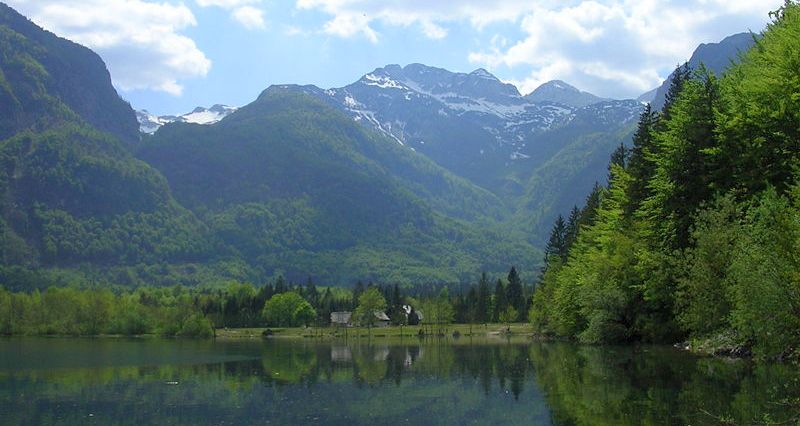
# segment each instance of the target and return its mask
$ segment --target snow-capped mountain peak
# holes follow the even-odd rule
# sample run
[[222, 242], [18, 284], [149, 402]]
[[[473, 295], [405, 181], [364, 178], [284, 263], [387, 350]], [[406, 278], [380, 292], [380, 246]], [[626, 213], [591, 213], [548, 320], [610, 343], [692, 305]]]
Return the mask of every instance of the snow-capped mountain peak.
[[541, 85], [531, 93], [524, 97], [533, 102], [552, 102], [575, 107], [582, 107], [608, 100], [580, 90], [571, 85], [560, 80], [552, 80]]
[[238, 108], [220, 104], [216, 104], [209, 108], [201, 107], [197, 107], [190, 112], [182, 115], [169, 115], [157, 116], [148, 112], [147, 110], [140, 110], [136, 111], [137, 119], [140, 124], [140, 132], [151, 134], [156, 132], [161, 126], [174, 122], [183, 122], [207, 125], [216, 123], [237, 110]]

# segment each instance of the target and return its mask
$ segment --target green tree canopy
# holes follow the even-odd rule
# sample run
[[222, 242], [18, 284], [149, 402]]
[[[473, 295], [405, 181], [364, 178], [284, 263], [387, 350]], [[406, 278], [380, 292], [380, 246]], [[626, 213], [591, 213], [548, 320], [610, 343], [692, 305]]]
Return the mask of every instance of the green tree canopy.
[[292, 291], [275, 295], [269, 300], [266, 303], [263, 310], [263, 316], [268, 325], [281, 327], [307, 325], [311, 323], [316, 316], [316, 312], [311, 305], [298, 294]]

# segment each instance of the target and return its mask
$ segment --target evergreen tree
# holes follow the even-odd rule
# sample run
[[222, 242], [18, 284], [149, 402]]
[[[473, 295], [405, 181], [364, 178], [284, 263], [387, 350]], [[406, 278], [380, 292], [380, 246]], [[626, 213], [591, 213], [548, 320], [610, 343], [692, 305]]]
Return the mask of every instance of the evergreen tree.
[[567, 257], [567, 227], [562, 216], [558, 215], [553, 227], [551, 234], [545, 249], [545, 269], [548, 263], [555, 258], [559, 259], [563, 262], [565, 262]]
[[316, 310], [319, 306], [319, 293], [316, 286], [312, 280], [309, 276], [306, 285], [303, 296]]
[[356, 284], [353, 290], [352, 295], [352, 305], [354, 308], [358, 306], [358, 301], [362, 293], [365, 291], [364, 284], [359, 280]]
[[288, 289], [288, 287], [283, 275], [279, 275], [275, 283], [275, 294], [280, 294], [286, 292]]
[[485, 272], [483, 272], [478, 285], [476, 313], [476, 320], [481, 323], [486, 323], [491, 320], [490, 316], [491, 294], [489, 286], [489, 281]]
[[599, 183], [595, 182], [593, 189], [587, 197], [585, 205], [581, 212], [580, 227], [586, 226], [590, 226], [594, 224], [597, 212], [600, 206], [603, 192], [603, 187]]
[[463, 303], [463, 309], [464, 311], [462, 315], [463, 320], [468, 323], [471, 324], [478, 322], [478, 293], [475, 286], [471, 286]]
[[677, 100], [683, 90], [685, 84], [691, 77], [691, 71], [688, 62], [685, 62], [684, 64], [677, 67], [674, 71], [671, 76], [670, 86], [665, 97], [665, 103], [662, 109], [662, 118], [666, 120], [670, 119], [672, 114], [671, 110], [673, 105]]
[[664, 130], [655, 136], [659, 152], [656, 162], [656, 173], [650, 183], [653, 195], [644, 202], [652, 225], [657, 229], [659, 242], [669, 247], [680, 249], [688, 247], [694, 215], [703, 202], [710, 201], [713, 194], [714, 159], [711, 153], [716, 149], [715, 116], [719, 101], [718, 80], [702, 66], [696, 74], [696, 78], [684, 82], [682, 95], [671, 106], [671, 117], [663, 121]]
[[493, 322], [499, 322], [500, 314], [505, 311], [508, 306], [508, 302], [506, 290], [501, 279], [497, 279], [494, 292], [494, 305], [492, 318]]
[[619, 143], [621, 144], [613, 151], [611, 155], [610, 160], [608, 167], [608, 181], [610, 186], [612, 181], [611, 174], [612, 166], [616, 165], [625, 168], [627, 163], [629, 154], [629, 150], [625, 147], [623, 143]]
[[580, 224], [581, 210], [577, 206], [573, 206], [572, 210], [570, 212], [565, 229], [564, 243], [567, 256], [563, 259], [566, 261], [566, 257], [568, 257], [569, 251], [572, 246], [576, 240], [580, 229]]
[[[506, 291], [508, 304], [515, 309], [516, 313], [521, 316], [517, 320], [524, 320], [524, 317], [527, 311], [527, 304], [523, 294], [524, 291], [521, 280], [515, 267], [512, 266], [507, 276], [508, 284]], [[563, 218], [562, 220], [562, 227], [563, 225]]]
[[318, 310], [321, 319], [324, 324], [330, 322], [330, 314], [335, 311], [333, 296], [330, 287], [328, 287], [323, 294], [320, 300], [320, 307]]
[[655, 153], [654, 134], [658, 119], [657, 113], [652, 110], [650, 104], [647, 104], [639, 119], [638, 126], [633, 138], [627, 169], [632, 178], [629, 188], [628, 201], [625, 212], [629, 216], [640, 207], [641, 203], [651, 195], [648, 184], [655, 173], [655, 164], [653, 160]]

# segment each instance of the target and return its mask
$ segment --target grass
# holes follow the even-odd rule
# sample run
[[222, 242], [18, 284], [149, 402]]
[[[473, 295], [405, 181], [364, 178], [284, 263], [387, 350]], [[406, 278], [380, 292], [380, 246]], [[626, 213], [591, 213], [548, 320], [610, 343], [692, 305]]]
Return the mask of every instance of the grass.
[[516, 323], [509, 326], [502, 324], [483, 324], [479, 325], [459, 324], [452, 324], [440, 327], [424, 325], [414, 326], [403, 326], [375, 327], [370, 330], [365, 327], [350, 327], [346, 328], [328, 327], [257, 328], [216, 329], [216, 337], [223, 339], [243, 339], [262, 338], [265, 331], [270, 330], [274, 338], [374, 338], [386, 338], [417, 337], [422, 329], [429, 336], [443, 335], [450, 337], [457, 333], [462, 337], [479, 336], [477, 337], [506, 336], [505, 331], [510, 330], [512, 336], [523, 336], [532, 335], [531, 325], [525, 323]]

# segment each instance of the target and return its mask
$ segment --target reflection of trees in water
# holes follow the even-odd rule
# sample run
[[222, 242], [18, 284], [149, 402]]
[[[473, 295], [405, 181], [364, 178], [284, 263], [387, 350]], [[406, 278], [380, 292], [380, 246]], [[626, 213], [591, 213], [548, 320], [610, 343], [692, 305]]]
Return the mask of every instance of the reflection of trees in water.
[[[536, 381], [545, 394], [555, 423], [567, 425], [578, 424], [612, 425], [637, 424], [786, 424], [792, 420], [796, 422], [800, 399], [800, 374], [794, 366], [777, 364], [755, 366], [744, 360], [699, 359], [689, 354], [675, 351], [670, 348], [648, 347], [582, 347], [556, 344], [552, 345], [531, 345], [530, 358], [536, 367]], [[776, 404], [785, 400], [785, 405]]]
[[[258, 412], [273, 410], [272, 418], [301, 421], [303, 416], [326, 404], [337, 408], [347, 392], [370, 394], [393, 407], [388, 413], [404, 413], [413, 409], [436, 410], [431, 404], [446, 403], [448, 394], [461, 393], [471, 405], [463, 410], [492, 410], [481, 405], [508, 392], [516, 399], [545, 398], [553, 424], [714, 424], [725, 418], [740, 424], [763, 423], [767, 418], [785, 422], [797, 413], [800, 390], [800, 371], [789, 365], [759, 365], [710, 359], [701, 359], [666, 348], [579, 347], [569, 344], [453, 344], [433, 341], [418, 344], [350, 345], [309, 342], [284, 342], [253, 345], [241, 359], [200, 364], [44, 370], [0, 374], [0, 412], [10, 412], [10, 406], [19, 418], [9, 419], [9, 423], [39, 423], [43, 418], [26, 417], [24, 407], [42, 412], [64, 406], [60, 401], [75, 399], [82, 403], [133, 401], [144, 407], [181, 407], [182, 422], [195, 417], [203, 422], [203, 410], [215, 410], [236, 417], [235, 411], [247, 406]], [[351, 405], [339, 407], [355, 417], [361, 409]], [[432, 397], [399, 398], [410, 395], [437, 395]], [[143, 415], [131, 419], [154, 420]]]

